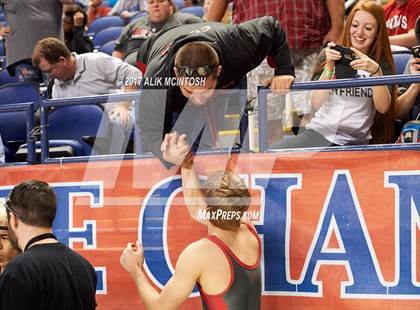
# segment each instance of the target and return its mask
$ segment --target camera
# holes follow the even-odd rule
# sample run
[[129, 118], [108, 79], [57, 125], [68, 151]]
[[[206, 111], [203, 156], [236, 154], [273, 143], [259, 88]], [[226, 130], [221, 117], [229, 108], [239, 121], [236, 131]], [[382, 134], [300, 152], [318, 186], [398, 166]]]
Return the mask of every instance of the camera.
[[355, 57], [353, 51], [349, 48], [340, 45], [336, 45], [330, 48], [333, 49], [341, 53], [342, 54], [342, 58], [337, 62], [342, 62], [347, 64], [347, 65], [351, 64], [349, 63], [355, 59]]
[[352, 78], [356, 78], [357, 76], [357, 71], [352, 68], [351, 69], [350, 62], [356, 59], [354, 54], [352, 50], [349, 48], [340, 45], [336, 45], [331, 47], [330, 48], [340, 52], [342, 56], [340, 59], [335, 62], [335, 75], [337, 79]]
[[412, 53], [415, 58], [420, 58], [420, 45], [415, 45], [417, 46], [413, 46], [412, 49]]

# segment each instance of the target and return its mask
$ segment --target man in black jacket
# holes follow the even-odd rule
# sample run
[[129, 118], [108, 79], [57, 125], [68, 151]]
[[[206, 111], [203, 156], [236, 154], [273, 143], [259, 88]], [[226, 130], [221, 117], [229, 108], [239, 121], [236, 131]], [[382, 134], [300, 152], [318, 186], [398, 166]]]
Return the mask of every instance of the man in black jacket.
[[93, 266], [83, 257], [62, 243], [58, 242], [52, 231], [52, 225], [56, 212], [56, 196], [52, 188], [46, 182], [35, 180], [26, 180], [15, 186], [11, 192], [9, 198], [4, 204], [7, 215], [9, 240], [15, 248], [22, 250], [22, 254], [14, 257], [7, 265], [0, 277], [0, 309], [63, 310], [92, 310], [96, 308], [96, 299], [95, 295], [97, 279]]
[[143, 92], [137, 118], [145, 150], [150, 151], [161, 160], [167, 168], [171, 165], [161, 157], [166, 145], [162, 142], [165, 134], [174, 131], [186, 134], [191, 144], [201, 138], [205, 145], [217, 145], [217, 115], [222, 110], [225, 97], [223, 90], [233, 88], [248, 71], [256, 67], [265, 57], [269, 57], [269, 62], [275, 69], [275, 75], [271, 81], [271, 88], [275, 91], [288, 91], [294, 78], [294, 70], [285, 35], [277, 20], [271, 17], [263, 17], [238, 25], [227, 25], [216, 23], [206, 23], [186, 25], [170, 29], [150, 38], [141, 46], [138, 56], [138, 65], [144, 73], [143, 82]]

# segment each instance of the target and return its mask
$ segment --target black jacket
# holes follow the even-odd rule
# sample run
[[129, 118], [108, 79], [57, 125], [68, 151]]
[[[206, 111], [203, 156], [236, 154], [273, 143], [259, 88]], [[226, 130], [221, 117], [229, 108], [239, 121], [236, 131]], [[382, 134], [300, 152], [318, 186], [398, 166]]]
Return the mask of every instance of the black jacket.
[[294, 75], [294, 70], [284, 31], [280, 27], [278, 21], [272, 17], [262, 17], [237, 25], [225, 25], [220, 23], [208, 22], [181, 26], [170, 29], [148, 39], [141, 47], [138, 54], [138, 65], [142, 68], [146, 64], [143, 81], [149, 83], [143, 85], [143, 92], [137, 117], [145, 150], [153, 152], [167, 167], [171, 165], [163, 161], [160, 148], [164, 134], [171, 132], [173, 112], [181, 112], [188, 99], [181, 94], [179, 87], [164, 85], [150, 85], [158, 81], [163, 81], [167, 77], [175, 76], [173, 69], [175, 55], [178, 49], [187, 43], [194, 41], [206, 41], [217, 51], [222, 69], [217, 85], [218, 89], [230, 88], [239, 82], [242, 77], [261, 63], [265, 57], [269, 57], [269, 63], [275, 65], [275, 75]]
[[77, 54], [81, 54], [85, 53], [92, 52], [94, 48], [94, 44], [90, 38], [84, 35], [84, 31], [83, 27], [74, 27], [73, 32], [65, 36], [65, 43], [68, 49], [72, 52], [76, 52]]

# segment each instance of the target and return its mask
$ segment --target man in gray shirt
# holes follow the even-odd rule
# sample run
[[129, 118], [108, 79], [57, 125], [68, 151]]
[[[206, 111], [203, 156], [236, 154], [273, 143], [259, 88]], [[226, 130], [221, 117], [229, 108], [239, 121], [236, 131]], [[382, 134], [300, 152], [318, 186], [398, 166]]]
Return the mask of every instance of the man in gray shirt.
[[203, 20], [191, 14], [183, 13], [177, 13], [174, 5], [171, 0], [156, 0], [154, 1], [148, 1], [148, 7], [149, 14], [134, 21], [125, 27], [125, 28], [116, 42], [113, 54], [112, 55], [119, 58], [132, 65], [136, 66], [137, 53], [142, 43], [150, 36], [158, 32], [184, 24], [200, 23]]
[[[52, 93], [52, 98], [63, 98], [98, 95], [137, 90], [140, 84], [142, 75], [138, 69], [128, 64], [123, 62], [119, 59], [102, 53], [87, 53], [79, 55], [75, 53], [70, 53], [64, 43], [57, 39], [53, 38], [45, 38], [37, 43], [34, 49], [32, 59], [34, 66], [39, 67], [41, 71], [53, 78], [54, 82]], [[122, 149], [127, 142], [130, 136], [134, 122], [134, 108], [130, 101], [111, 105], [106, 105], [105, 110], [109, 116], [105, 119], [116, 125], [112, 129], [112, 133], [110, 153], [121, 153]], [[121, 139], [122, 135], [126, 139]]]

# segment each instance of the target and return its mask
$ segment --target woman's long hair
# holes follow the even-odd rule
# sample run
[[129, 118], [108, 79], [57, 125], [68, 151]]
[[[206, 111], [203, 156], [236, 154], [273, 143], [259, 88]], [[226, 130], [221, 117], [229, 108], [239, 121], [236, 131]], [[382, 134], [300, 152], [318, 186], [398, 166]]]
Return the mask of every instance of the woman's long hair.
[[[373, 42], [369, 49], [368, 56], [379, 64], [386, 63], [393, 75], [395, 72], [395, 67], [388, 37], [384, 12], [383, 7], [374, 0], [360, 0], [353, 8], [347, 18], [341, 38], [337, 43], [344, 46], [351, 47], [350, 28], [354, 17], [357, 11], [365, 11], [373, 15], [377, 23], [377, 33]], [[391, 104], [389, 110], [383, 114], [376, 112], [374, 123], [371, 129], [372, 138], [370, 143], [388, 143], [393, 142], [394, 128], [394, 123], [396, 104], [396, 97], [397, 93], [395, 85], [393, 86], [391, 92]], [[320, 74], [325, 66], [325, 60], [315, 68], [315, 75]]]

